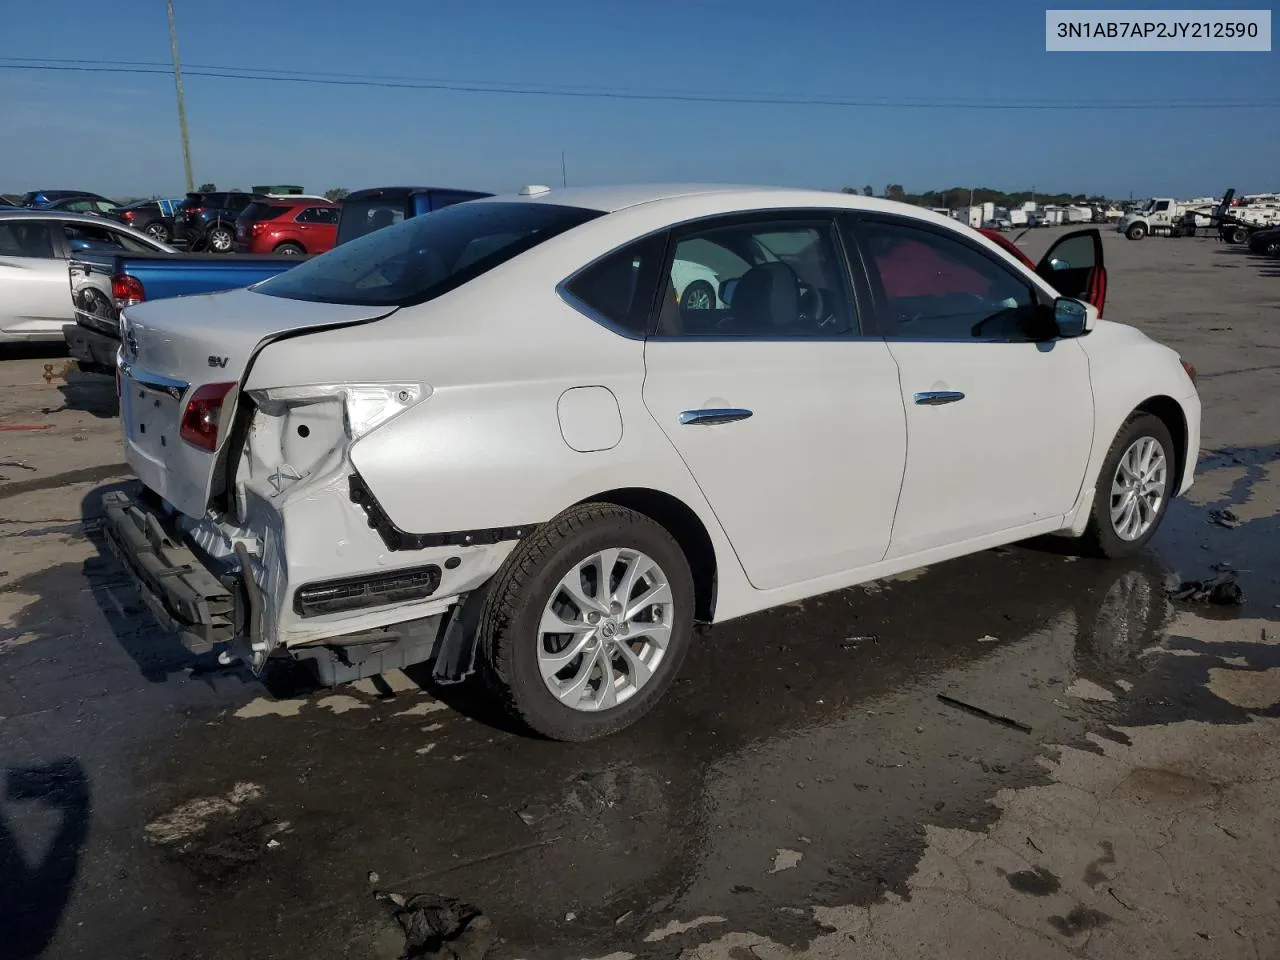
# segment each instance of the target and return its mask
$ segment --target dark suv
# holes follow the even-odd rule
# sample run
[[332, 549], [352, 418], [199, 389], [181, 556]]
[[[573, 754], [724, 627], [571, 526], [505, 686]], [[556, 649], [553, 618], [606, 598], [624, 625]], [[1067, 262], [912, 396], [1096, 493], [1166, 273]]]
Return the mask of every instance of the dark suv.
[[268, 200], [265, 196], [244, 192], [188, 193], [178, 210], [174, 222], [174, 240], [186, 243], [190, 250], [207, 250], [220, 253], [231, 252], [235, 239], [235, 222], [240, 213], [253, 202]]

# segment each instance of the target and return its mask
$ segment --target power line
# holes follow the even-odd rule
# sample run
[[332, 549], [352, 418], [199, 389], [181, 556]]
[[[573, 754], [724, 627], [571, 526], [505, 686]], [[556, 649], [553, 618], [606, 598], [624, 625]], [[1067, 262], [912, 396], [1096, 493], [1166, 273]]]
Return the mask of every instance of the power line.
[[[413, 89], [468, 93], [563, 97], [570, 98], [742, 105], [813, 106], [872, 108], [980, 110], [1099, 110], [1236, 109], [1273, 108], [1280, 106], [1280, 100], [1267, 100], [1061, 101], [975, 100], [861, 97], [855, 98], [621, 90], [610, 90], [541, 84], [491, 83], [483, 81], [407, 78], [386, 78], [356, 74], [335, 75], [295, 71], [256, 70], [208, 65], [192, 65], [183, 71], [185, 77], [390, 89]], [[171, 75], [171, 67], [146, 61], [56, 61], [45, 59], [5, 57], [0, 69], [41, 71], [147, 75]]]

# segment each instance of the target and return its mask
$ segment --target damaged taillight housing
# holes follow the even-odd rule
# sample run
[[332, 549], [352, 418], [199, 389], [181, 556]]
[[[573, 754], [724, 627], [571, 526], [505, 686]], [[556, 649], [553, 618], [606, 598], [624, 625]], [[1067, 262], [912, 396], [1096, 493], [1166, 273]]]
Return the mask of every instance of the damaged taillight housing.
[[211, 452], [216, 451], [222, 410], [226, 396], [236, 386], [235, 382], [206, 384], [196, 389], [188, 399], [181, 419], [180, 436], [183, 440], [201, 449]]
[[316, 403], [338, 400], [342, 401], [344, 425], [349, 439], [354, 441], [394, 418], [430, 395], [430, 387], [416, 383], [353, 383], [274, 388], [249, 391], [249, 396], [260, 410], [270, 416], [279, 416], [287, 410]]

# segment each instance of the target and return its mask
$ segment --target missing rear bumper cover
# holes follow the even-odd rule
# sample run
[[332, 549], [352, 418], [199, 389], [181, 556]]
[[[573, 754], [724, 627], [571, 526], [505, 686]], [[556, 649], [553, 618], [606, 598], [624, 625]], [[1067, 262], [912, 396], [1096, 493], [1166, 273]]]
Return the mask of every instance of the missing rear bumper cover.
[[442, 546], [472, 546], [493, 544], [521, 539], [530, 534], [537, 525], [533, 524], [425, 534], [408, 533], [395, 526], [359, 474], [352, 474], [349, 480], [350, 500], [364, 510], [370, 527], [377, 532], [389, 550], [393, 551], [423, 549]]

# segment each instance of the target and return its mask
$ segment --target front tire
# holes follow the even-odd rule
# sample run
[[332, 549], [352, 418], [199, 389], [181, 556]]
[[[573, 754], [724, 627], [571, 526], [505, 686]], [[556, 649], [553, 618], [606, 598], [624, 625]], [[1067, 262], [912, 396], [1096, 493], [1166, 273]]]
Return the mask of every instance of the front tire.
[[580, 742], [607, 736], [635, 723], [655, 705], [674, 679], [687, 652], [693, 634], [694, 588], [687, 558], [666, 529], [637, 512], [610, 504], [590, 503], [568, 509], [519, 544], [496, 575], [481, 612], [477, 641], [483, 676], [500, 702], [530, 729], [551, 739]]
[[1141, 240], [1146, 236], [1147, 230], [1144, 224], [1134, 224], [1128, 228], [1126, 235], [1129, 240], [1134, 241]]
[[1157, 417], [1148, 413], [1136, 413], [1128, 419], [1117, 434], [1103, 463], [1095, 488], [1089, 523], [1082, 540], [1091, 554], [1108, 558], [1120, 558], [1138, 553], [1156, 533], [1179, 486], [1174, 445], [1168, 427]]
[[1264, 252], [1267, 256], [1274, 257], [1280, 257], [1280, 240], [1273, 240], [1268, 242], [1264, 248]]

